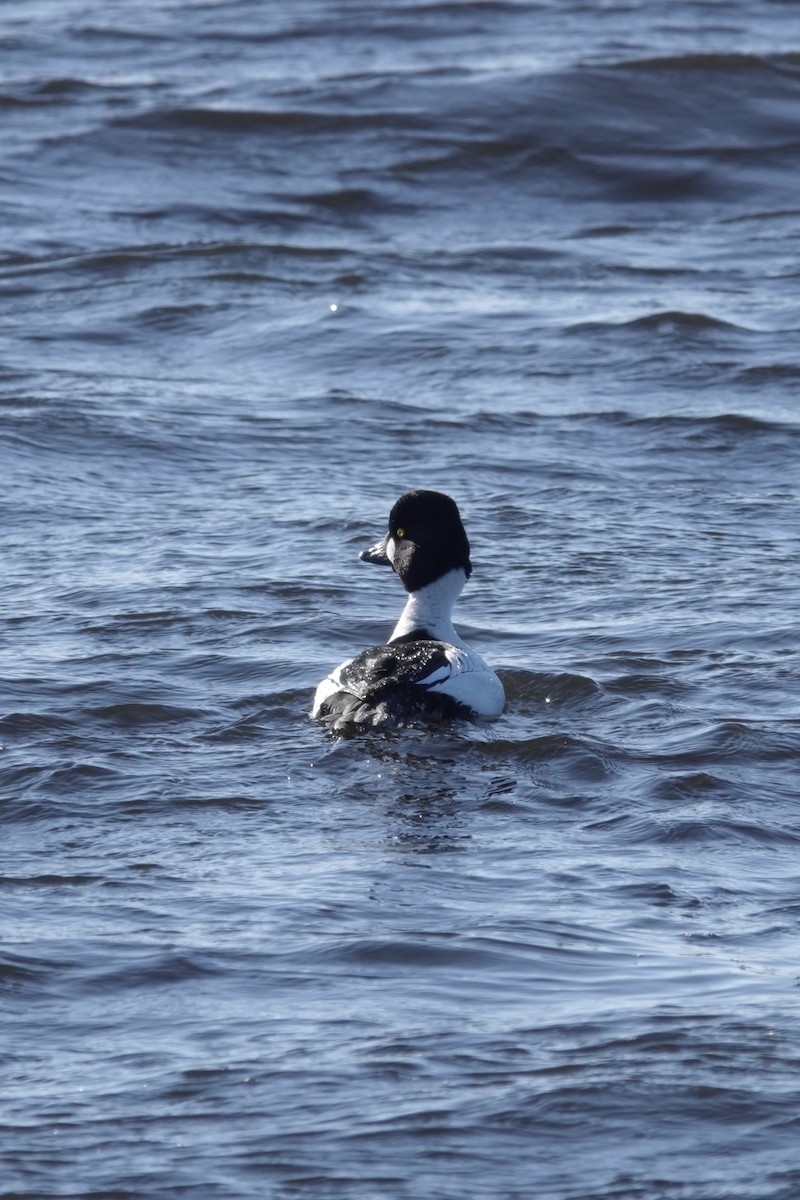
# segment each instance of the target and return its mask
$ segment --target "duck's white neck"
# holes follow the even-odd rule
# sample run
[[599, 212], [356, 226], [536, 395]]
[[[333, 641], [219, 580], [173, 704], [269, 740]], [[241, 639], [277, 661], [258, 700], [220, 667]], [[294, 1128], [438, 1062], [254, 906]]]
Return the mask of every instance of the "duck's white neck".
[[391, 636], [390, 641], [418, 630], [424, 630], [433, 638], [464, 648], [465, 644], [458, 636], [453, 626], [451, 616], [453, 607], [466, 582], [465, 572], [459, 568], [450, 571], [433, 583], [409, 594], [402, 614]]

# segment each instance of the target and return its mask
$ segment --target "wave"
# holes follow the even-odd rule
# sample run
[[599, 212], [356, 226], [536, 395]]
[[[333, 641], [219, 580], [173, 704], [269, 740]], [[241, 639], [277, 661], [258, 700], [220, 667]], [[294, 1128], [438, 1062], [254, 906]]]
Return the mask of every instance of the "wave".
[[88, 709], [87, 714], [101, 721], [123, 729], [130, 729], [151, 725], [166, 726], [202, 718], [207, 715], [203, 710], [181, 707], [164, 703], [139, 703], [130, 701]]
[[7, 999], [32, 992], [36, 993], [40, 991], [52, 969], [51, 965], [32, 955], [3, 950], [0, 954], [0, 994], [5, 994]]
[[792, 438], [800, 433], [800, 422], [780, 419], [772, 420], [746, 413], [732, 411], [704, 414], [646, 414], [642, 415], [628, 411], [617, 418], [620, 423], [632, 427], [640, 426], [675, 431], [730, 435], [734, 438], [746, 437], [765, 434], [778, 435], [781, 439]]
[[800, 378], [800, 363], [774, 363], [741, 367], [737, 369], [736, 377], [744, 382], [769, 384], [775, 382], [787, 382], [792, 383]]
[[[774, 821], [764, 817], [758, 819], [717, 814], [698, 816], [688, 816], [666, 810], [661, 816], [623, 814], [589, 823], [588, 830], [610, 832], [621, 844], [661, 846], [674, 844], [698, 847], [709, 845], [720, 847], [725, 844], [757, 846], [785, 847], [787, 851], [800, 844], [800, 834], [788, 820]], [[743, 803], [747, 801], [747, 792], [732, 788], [724, 794], [729, 801]]]
[[76, 722], [74, 718], [59, 714], [31, 711], [12, 711], [7, 713], [0, 718], [0, 735], [10, 736], [17, 735], [29, 735], [33, 733], [45, 733], [66, 732], [75, 728]]
[[659, 310], [646, 315], [618, 321], [596, 321], [582, 322], [565, 327], [565, 334], [593, 332], [642, 331], [662, 335], [667, 333], [680, 334], [702, 334], [708, 332], [729, 331], [748, 334], [758, 331], [725, 319], [701, 312], [678, 310]]
[[316, 134], [339, 134], [366, 129], [382, 130], [424, 128], [428, 120], [405, 111], [392, 109], [351, 111], [345, 109], [334, 112], [322, 107], [258, 109], [200, 106], [156, 108], [139, 116], [116, 118], [108, 128], [154, 131], [193, 129], [211, 133], [257, 134], [278, 132]]
[[602, 695], [603, 689], [590, 677], [566, 672], [539, 673], [517, 668], [506, 669], [501, 672], [508, 703], [511, 708], [531, 703], [572, 706], [593, 700]]
[[[792, 440], [800, 431], [800, 421], [795, 421], [789, 413], [773, 419], [752, 413], [730, 409], [716, 412], [640, 412], [631, 407], [618, 407], [555, 413], [530, 409], [517, 409], [494, 411], [479, 408], [451, 420], [450, 425], [457, 423], [459, 427], [479, 434], [512, 436], [539, 432], [552, 435], [573, 425], [609, 429], [616, 427], [662, 429], [689, 433], [693, 431], [726, 434], [736, 437], [769, 434]], [[800, 373], [800, 368], [787, 368], [786, 379]], [[571, 467], [574, 479], [581, 474], [581, 466]], [[516, 519], [513, 505], [506, 513], [507, 519]], [[446, 426], [446, 421], [431, 421], [431, 427]], [[758, 378], [758, 371], [769, 372], [769, 368], [751, 368]], [[503, 499], [498, 497], [499, 513], [503, 515]], [[777, 368], [780, 379], [785, 376]]]
[[731, 52], [690, 53], [627, 59], [611, 66], [621, 70], [646, 71], [686, 71], [704, 73], [722, 72], [727, 73], [740, 73], [788, 70], [794, 74], [800, 66], [800, 53], [789, 52], [765, 55]]

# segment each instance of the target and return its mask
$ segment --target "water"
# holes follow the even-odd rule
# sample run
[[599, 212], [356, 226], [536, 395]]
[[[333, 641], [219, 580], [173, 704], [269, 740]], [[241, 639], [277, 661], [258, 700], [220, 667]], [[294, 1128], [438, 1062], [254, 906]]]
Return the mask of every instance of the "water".
[[[393, 3], [32, 0], [0, 10], [0, 339], [3, 856], [0, 877], [3, 1078], [0, 1105], [2, 1197], [528, 1200], [794, 1200], [799, 1191], [798, 758], [798, 328], [800, 17], [794, 3]], [[397, 580], [358, 562], [404, 489], [440, 487], [460, 502], [476, 568], [456, 611], [456, 626], [503, 675], [509, 706], [497, 724], [335, 740], [306, 718], [315, 683], [341, 659], [386, 636], [402, 605]]]

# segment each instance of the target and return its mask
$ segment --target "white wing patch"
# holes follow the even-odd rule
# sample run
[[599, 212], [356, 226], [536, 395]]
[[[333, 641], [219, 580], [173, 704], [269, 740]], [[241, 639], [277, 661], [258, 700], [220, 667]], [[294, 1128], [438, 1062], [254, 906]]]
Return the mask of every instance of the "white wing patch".
[[496, 717], [502, 712], [505, 702], [504, 689], [499, 679], [480, 656], [471, 651], [447, 645], [445, 652], [449, 666], [440, 668], [420, 682], [431, 691], [446, 694], [478, 715], [485, 717]]

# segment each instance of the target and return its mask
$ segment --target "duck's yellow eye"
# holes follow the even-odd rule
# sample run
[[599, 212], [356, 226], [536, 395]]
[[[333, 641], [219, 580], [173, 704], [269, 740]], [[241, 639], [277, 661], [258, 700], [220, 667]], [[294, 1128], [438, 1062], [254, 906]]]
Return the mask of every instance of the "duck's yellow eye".
[[405, 530], [402, 528], [398, 528], [396, 532], [396, 537], [401, 540], [405, 535]]

